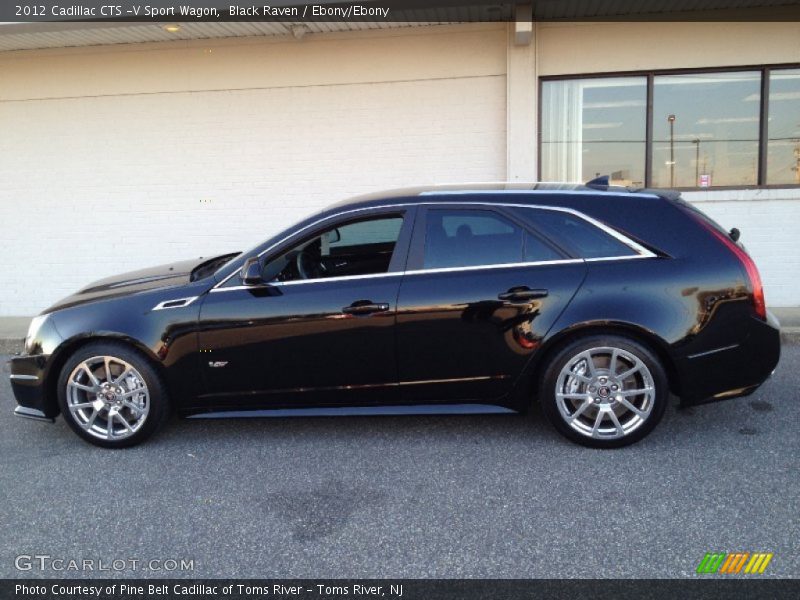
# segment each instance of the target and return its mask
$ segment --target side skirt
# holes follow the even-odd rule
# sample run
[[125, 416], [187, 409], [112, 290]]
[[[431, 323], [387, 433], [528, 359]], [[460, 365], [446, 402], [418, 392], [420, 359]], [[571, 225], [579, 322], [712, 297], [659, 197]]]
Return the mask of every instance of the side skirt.
[[351, 416], [429, 415], [468, 414], [513, 414], [517, 412], [511, 409], [499, 406], [483, 404], [445, 404], [441, 405], [408, 405], [386, 406], [324, 407], [319, 407], [288, 409], [266, 409], [222, 411], [210, 412], [190, 415], [186, 418], [195, 419], [242, 418], [260, 417], [258, 418], [287, 417]]

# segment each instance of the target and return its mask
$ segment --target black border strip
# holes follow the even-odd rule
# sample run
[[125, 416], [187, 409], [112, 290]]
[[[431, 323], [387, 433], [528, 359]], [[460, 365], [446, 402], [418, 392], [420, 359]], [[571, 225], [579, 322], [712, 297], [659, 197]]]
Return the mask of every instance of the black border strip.
[[254, 600], [263, 598], [277, 600], [379, 600], [523, 600], [554, 599], [642, 600], [660, 598], [727, 600], [766, 598], [773, 600], [793, 600], [800, 596], [800, 579], [762, 579], [744, 576], [716, 577], [699, 577], [691, 579], [585, 580], [489, 580], [485, 579], [435, 580], [404, 579], [386, 580], [325, 580], [303, 579], [281, 580], [150, 580], [140, 579], [0, 580], [0, 598], [9, 599], [62, 600], [84, 600], [91, 597], [106, 600], [160, 599], [165, 600]]
[[[0, 3], [0, 21], [33, 23], [83, 21], [114, 22], [180, 22], [179, 7], [214, 8], [213, 13], [202, 16], [185, 16], [185, 21], [248, 21], [253, 22], [368, 21], [420, 22], [439, 21], [478, 22], [515, 20], [517, 4], [530, 4], [534, 21], [625, 21], [634, 22], [657, 21], [727, 21], [731, 22], [776, 21], [800, 21], [800, 3], [795, 0], [674, 0], [667, 2], [659, 0], [533, 0], [512, 2], [500, 0], [371, 0], [360, 2], [321, 0], [312, 3], [301, 0], [161, 0], [111, 0], [15, 0]], [[146, 5], [175, 10], [151, 16], [130, 9]], [[374, 12], [358, 16], [352, 7], [388, 9], [388, 14], [376, 16]], [[313, 16], [313, 6], [343, 9], [341, 13], [327, 10], [323, 16]], [[298, 9], [264, 14], [263, 6]], [[231, 6], [258, 10], [230, 11]], [[70, 10], [53, 12], [54, 6]], [[28, 8], [21, 13], [17, 6]]]

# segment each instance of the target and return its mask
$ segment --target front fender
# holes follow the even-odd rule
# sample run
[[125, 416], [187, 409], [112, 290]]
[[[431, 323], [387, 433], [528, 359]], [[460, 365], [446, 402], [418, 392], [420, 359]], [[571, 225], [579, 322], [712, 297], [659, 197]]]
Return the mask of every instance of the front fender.
[[[57, 380], [63, 366], [74, 352], [85, 344], [97, 341], [117, 341], [128, 345], [142, 353], [163, 376], [168, 389], [180, 390], [181, 398], [194, 396], [198, 393], [197, 342], [197, 323], [204, 289], [173, 289], [159, 290], [70, 307], [42, 316], [43, 322], [35, 336], [26, 341], [25, 355], [12, 360], [12, 383], [19, 405], [41, 410], [48, 418], [59, 414], [56, 390]], [[197, 297], [190, 304], [172, 308], [158, 308], [163, 302], [184, 297]], [[14, 374], [26, 377], [13, 378]]]

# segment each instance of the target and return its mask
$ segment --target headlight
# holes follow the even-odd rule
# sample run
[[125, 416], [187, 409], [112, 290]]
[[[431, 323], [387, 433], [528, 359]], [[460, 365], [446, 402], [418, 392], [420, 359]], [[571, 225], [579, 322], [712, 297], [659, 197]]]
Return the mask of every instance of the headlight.
[[49, 315], [45, 314], [46, 315], [40, 315], [33, 318], [29, 326], [27, 334], [25, 340], [25, 349], [27, 353], [30, 349], [30, 345], [38, 333], [40, 329]]

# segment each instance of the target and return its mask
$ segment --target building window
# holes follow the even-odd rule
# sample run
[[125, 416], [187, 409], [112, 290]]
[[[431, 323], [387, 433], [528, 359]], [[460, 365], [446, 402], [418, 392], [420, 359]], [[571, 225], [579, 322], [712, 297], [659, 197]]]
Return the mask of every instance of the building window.
[[542, 91], [542, 179], [549, 181], [586, 181], [602, 174], [609, 174], [616, 185], [644, 185], [645, 173], [646, 110], [647, 82], [646, 76], [552, 81], [545, 82]]
[[767, 184], [800, 184], [800, 69], [770, 70], [769, 79], [769, 109], [767, 155]]
[[710, 73], [656, 76], [654, 80], [653, 107], [652, 184], [657, 187], [698, 187], [748, 185], [756, 185], [758, 180], [758, 146], [760, 103], [760, 72]]
[[623, 185], [686, 188], [732, 187], [763, 185], [800, 185], [800, 68], [784, 66], [754, 68], [641, 73], [636, 75], [544, 79], [541, 84], [540, 179], [546, 181], [584, 182], [601, 175], [609, 175], [612, 184]]

